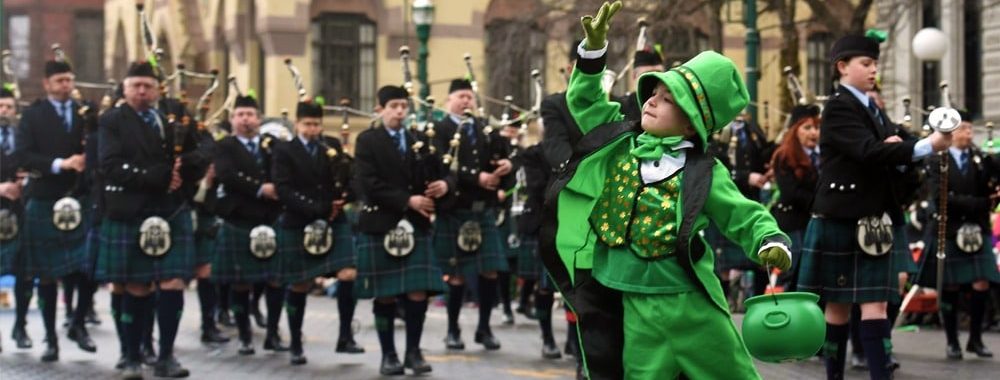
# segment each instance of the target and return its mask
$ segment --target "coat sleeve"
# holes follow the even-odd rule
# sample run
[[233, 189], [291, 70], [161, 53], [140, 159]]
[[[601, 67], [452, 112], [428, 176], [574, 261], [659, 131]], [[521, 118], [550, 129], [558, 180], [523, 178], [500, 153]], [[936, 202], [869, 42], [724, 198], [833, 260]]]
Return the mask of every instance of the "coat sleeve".
[[852, 160], [869, 164], [891, 166], [911, 164], [916, 140], [912, 140], [895, 143], [885, 143], [872, 132], [853, 107], [845, 101], [839, 100], [827, 102], [821, 125], [821, 142], [844, 154]]
[[[967, 214], [972, 215], [990, 209], [991, 202], [988, 196], [983, 196], [968, 194], [956, 194], [949, 190], [948, 197], [948, 210], [949, 214]], [[927, 180], [929, 192], [929, 200], [937, 209], [940, 193], [940, 186], [942, 177], [940, 167], [940, 155], [934, 154], [930, 159], [926, 160], [927, 164]], [[958, 170], [954, 167], [949, 167], [949, 170]]]
[[31, 109], [26, 110], [15, 133], [15, 156], [20, 166], [30, 172], [44, 176], [49, 176], [54, 175], [51, 170], [52, 161], [58, 158], [65, 158], [51, 156], [40, 153], [40, 147], [42, 143], [43, 136], [36, 136], [36, 130], [39, 126], [40, 120], [39, 121], [40, 114], [35, 107]]
[[755, 262], [760, 262], [756, 252], [768, 242], [780, 242], [788, 248], [790, 239], [779, 229], [772, 215], [759, 203], [746, 199], [740, 192], [730, 178], [728, 171], [721, 163], [716, 162], [713, 169], [710, 189], [704, 206], [704, 210], [710, 220], [715, 223], [726, 238], [736, 243], [741, 247], [748, 258]]
[[358, 138], [355, 148], [354, 177], [360, 192], [367, 201], [394, 210], [404, 211], [408, 208], [409, 192], [402, 188], [390, 184], [383, 180], [378, 171], [376, 163], [377, 153], [372, 145], [371, 135], [363, 135]]
[[778, 187], [783, 197], [789, 199], [792, 204], [799, 210], [809, 210], [814, 196], [815, 189], [808, 188], [803, 180], [798, 179], [795, 175], [794, 171], [780, 162], [776, 164], [775, 173], [775, 177]]
[[158, 163], [145, 166], [139, 166], [127, 156], [124, 149], [125, 145], [135, 143], [124, 140], [123, 131], [127, 126], [123, 125], [122, 111], [105, 113], [98, 130], [99, 152], [100, 165], [105, 180], [132, 189], [139, 189], [159, 192], [168, 190], [172, 175], [172, 165], [165, 163]]
[[578, 59], [572, 74], [566, 94], [567, 103], [569, 110], [580, 130], [584, 134], [600, 125], [623, 120], [623, 116], [620, 112], [621, 105], [617, 102], [611, 101], [601, 85], [606, 63], [606, 54], [596, 59]]
[[554, 168], [558, 168], [569, 160], [572, 156], [573, 148], [570, 143], [570, 140], [568, 128], [572, 128], [563, 117], [559, 107], [559, 103], [551, 97], [546, 97], [543, 101], [540, 107], [540, 113], [544, 127], [543, 132], [542, 146], [545, 158], [549, 166]]
[[219, 183], [223, 186], [226, 192], [238, 193], [252, 198], [256, 197], [261, 185], [253, 182], [251, 177], [246, 175], [241, 175], [235, 159], [236, 152], [234, 152], [229, 141], [219, 143], [214, 159], [216, 175]]

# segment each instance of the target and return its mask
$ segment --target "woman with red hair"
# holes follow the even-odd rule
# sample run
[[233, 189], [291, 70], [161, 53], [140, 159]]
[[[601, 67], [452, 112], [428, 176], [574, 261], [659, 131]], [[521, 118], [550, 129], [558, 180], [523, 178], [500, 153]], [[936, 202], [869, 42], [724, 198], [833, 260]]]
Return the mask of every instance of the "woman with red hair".
[[802, 237], [810, 218], [810, 211], [815, 192], [819, 166], [819, 108], [814, 105], [794, 107], [788, 123], [790, 127], [785, 133], [780, 145], [774, 152], [771, 162], [779, 192], [777, 202], [772, 206], [771, 211], [780, 227], [792, 240], [793, 267], [781, 276], [781, 283], [787, 291], [795, 291], [798, 266], [801, 256]]

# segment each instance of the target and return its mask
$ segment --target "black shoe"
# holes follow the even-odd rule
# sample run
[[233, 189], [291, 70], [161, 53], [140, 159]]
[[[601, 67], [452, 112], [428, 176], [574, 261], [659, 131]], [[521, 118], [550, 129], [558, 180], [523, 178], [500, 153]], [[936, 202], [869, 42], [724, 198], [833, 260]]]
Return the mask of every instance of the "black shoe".
[[53, 338], [46, 339], [47, 346], [41, 358], [41, 362], [53, 362], [59, 360], [59, 349], [57, 340]]
[[890, 373], [901, 368], [901, 364], [899, 362], [896, 358], [894, 354], [890, 353], [889, 353], [887, 357], [887, 361], [886, 365], [889, 370]]
[[863, 370], [867, 369], [867, 361], [865, 356], [857, 353], [852, 353], [850, 361], [850, 365], [852, 369], [859, 370]]
[[513, 313], [510, 311], [505, 311], [503, 314], [502, 320], [502, 324], [507, 325], [513, 325], [515, 321]]
[[454, 350], [464, 350], [465, 346], [464, 342], [460, 339], [460, 332], [448, 332], [444, 340], [447, 349]]
[[963, 357], [962, 352], [960, 347], [957, 343], [953, 344], [949, 343], [946, 348], [946, 358], [954, 360], [961, 360]]
[[290, 364], [295, 365], [303, 365], [307, 363], [307, 359], [304, 355], [302, 351], [293, 351], [291, 354], [290, 360]]
[[289, 351], [288, 347], [283, 345], [280, 336], [276, 334], [271, 336], [267, 336], [263, 344], [263, 349], [278, 352], [282, 352]]
[[432, 372], [431, 364], [427, 363], [419, 349], [409, 351], [405, 354], [404, 367], [412, 370], [414, 374], [420, 374]]
[[122, 380], [142, 380], [143, 376], [142, 365], [139, 363], [125, 363], [123, 365]]
[[234, 327], [235, 325], [231, 316], [228, 311], [220, 311], [217, 316], [217, 322], [221, 325], [227, 327]]
[[395, 376], [404, 374], [404, 366], [400, 363], [396, 353], [394, 351], [393, 353], [385, 354], [383, 355], [380, 367], [380, 374], [384, 376]]
[[563, 356], [560, 351], [554, 341], [555, 340], [545, 341], [542, 348], [542, 357], [546, 359], [559, 359]]
[[226, 343], [230, 341], [229, 337], [224, 335], [221, 331], [213, 327], [204, 329], [201, 338], [201, 343]]
[[252, 309], [250, 313], [254, 321], [254, 322], [257, 326], [258, 327], [263, 329], [266, 328], [266, 320], [259, 309]]
[[152, 345], [145, 345], [141, 350], [142, 363], [148, 366], [154, 366], [157, 364], [158, 360], [156, 353]]
[[175, 378], [184, 378], [189, 376], [190, 372], [185, 368], [180, 365], [176, 358], [171, 357], [170, 359], [158, 361], [155, 365], [154, 376], [158, 377]]
[[564, 353], [569, 356], [576, 357], [579, 351], [579, 347], [576, 340], [567, 340], [564, 347]]
[[84, 351], [92, 353], [96, 352], [97, 348], [85, 327], [81, 324], [77, 325], [78, 326], [71, 327], [67, 335], [70, 340], [76, 342], [79, 348]]
[[525, 318], [533, 320], [537, 319], [537, 317], [533, 311], [530, 307], [519, 306], [513, 310], [517, 313], [522, 314]]
[[973, 341], [970, 340], [966, 347], [966, 351], [974, 353], [981, 358], [993, 358], [993, 353], [989, 349], [985, 347], [981, 340]]
[[255, 350], [253, 345], [251, 341], [242, 341], [239, 349], [238, 350], [238, 354], [241, 355], [246, 356], [255, 354]]
[[486, 331], [477, 331], [474, 339], [475, 343], [481, 344], [488, 350], [499, 350], [501, 346], [499, 341], [493, 336], [492, 332]]
[[122, 370], [123, 368], [124, 370], [127, 365], [127, 360], [124, 354], [122, 354], [118, 360], [115, 365], [115, 369]]
[[91, 309], [88, 313], [85, 318], [85, 323], [95, 325], [99, 325], [103, 322], [101, 320], [93, 309]]
[[360, 346], [352, 339], [348, 339], [338, 340], [335, 352], [339, 353], [358, 354], [365, 352], [364, 348]]
[[19, 326], [15, 326], [11, 334], [11, 339], [15, 341], [17, 348], [22, 349], [29, 349], [33, 347], [33, 343], [26, 331], [23, 325]]

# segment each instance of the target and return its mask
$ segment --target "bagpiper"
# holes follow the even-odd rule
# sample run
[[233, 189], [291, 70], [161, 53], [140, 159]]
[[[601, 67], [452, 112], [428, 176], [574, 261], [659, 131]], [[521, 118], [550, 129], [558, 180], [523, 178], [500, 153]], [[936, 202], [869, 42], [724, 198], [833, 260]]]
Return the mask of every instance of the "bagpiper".
[[[936, 155], [926, 160], [930, 194], [928, 200], [933, 221], [939, 217], [940, 209], [938, 205], [942, 175], [939, 167], [941, 158], [948, 159], [947, 198], [947, 224], [944, 235], [946, 240], [943, 280], [944, 288], [940, 300], [946, 337], [946, 358], [959, 361], [963, 357], [958, 335], [958, 306], [961, 293], [968, 293], [969, 336], [965, 350], [983, 358], [993, 357], [992, 353], [983, 343], [982, 334], [990, 283], [1000, 283], [1000, 276], [990, 242], [990, 211], [1000, 196], [995, 187], [997, 168], [995, 158], [984, 153], [973, 144], [973, 127], [968, 113], [961, 111], [962, 121], [958, 129], [952, 132], [952, 144], [944, 157]], [[928, 287], [936, 287], [937, 279], [939, 224], [933, 222], [926, 229], [924, 240], [927, 244], [923, 254], [917, 284]]]
[[820, 128], [820, 160], [821, 164], [811, 218], [805, 232], [802, 259], [799, 269], [798, 289], [819, 294], [826, 303], [825, 312], [827, 324], [826, 342], [823, 351], [828, 379], [843, 378], [851, 304], [861, 304], [860, 334], [871, 379], [881, 379], [890, 377], [889, 356], [891, 352], [890, 325], [886, 310], [888, 301], [899, 300], [895, 256], [909, 253], [903, 230], [903, 205], [897, 197], [899, 184], [888, 179], [898, 175], [905, 167], [935, 151], [944, 150], [950, 143], [948, 136], [937, 132], [919, 141], [889, 122], [884, 111], [864, 92], [873, 88], [878, 70], [879, 44], [875, 39], [853, 35], [838, 39], [831, 50], [831, 66], [836, 75], [837, 85], [823, 109]]
[[497, 298], [497, 272], [507, 270], [507, 264], [502, 251], [502, 242], [495, 224], [497, 208], [497, 189], [513, 167], [507, 158], [509, 154], [509, 142], [495, 130], [488, 129], [481, 120], [471, 116], [471, 110], [478, 109], [470, 80], [456, 79], [450, 83], [446, 109], [448, 113], [445, 118], [437, 123], [434, 144], [438, 152], [448, 152], [454, 143], [458, 151], [449, 164], [450, 169], [447, 177], [450, 193], [437, 201], [434, 243], [442, 268], [448, 276], [449, 291], [447, 304], [448, 330], [445, 340], [446, 348], [460, 350], [465, 349], [458, 322], [466, 283], [464, 273], [478, 274], [479, 319], [474, 341], [489, 350], [497, 350], [501, 346], [489, 326], [490, 315]]
[[[17, 161], [14, 153], [16, 146], [17, 100], [13, 91], [5, 84], [0, 90], [0, 275], [17, 275], [16, 266], [17, 252], [20, 246], [19, 233], [23, 225], [22, 178], [19, 178]], [[27, 311], [34, 291], [33, 280], [22, 276], [15, 279], [14, 292], [16, 315], [11, 337], [18, 349], [28, 349], [32, 347], [32, 342], [25, 329]]]
[[185, 196], [180, 192], [183, 182], [182, 173], [189, 165], [197, 145], [189, 131], [180, 130], [155, 108], [159, 91], [158, 68], [148, 62], [136, 62], [131, 65], [123, 82], [124, 103], [102, 114], [99, 130], [99, 160], [104, 186], [104, 216], [100, 229], [96, 276], [100, 280], [123, 284], [125, 289], [120, 310], [124, 344], [126, 348], [123, 379], [142, 379], [140, 348], [148, 322], [155, 314], [159, 327], [159, 351], [154, 374], [159, 377], [185, 377], [190, 374], [174, 357], [173, 350], [183, 308], [185, 281], [193, 277], [197, 261], [194, 244], [192, 215]]
[[[443, 274], [434, 255], [431, 217], [435, 211], [434, 200], [442, 197], [450, 190], [444, 178], [439, 154], [432, 153], [430, 139], [424, 134], [414, 129], [408, 130], [403, 126], [408, 110], [408, 92], [400, 86], [383, 86], [377, 93], [381, 109], [376, 126], [357, 136], [354, 179], [360, 195], [359, 233], [357, 237], [359, 284], [356, 291], [359, 298], [374, 298], [373, 309], [376, 330], [382, 350], [380, 373], [384, 375], [402, 375], [405, 367], [417, 374], [429, 372], [433, 369], [425, 360], [419, 347], [428, 305], [428, 296], [444, 292]], [[400, 299], [406, 327], [406, 345], [404, 361], [400, 364], [395, 347], [393, 323]]]
[[271, 175], [278, 197], [284, 208], [277, 222], [277, 254], [280, 261], [278, 278], [281, 283], [290, 285], [290, 291], [286, 296], [286, 307], [291, 339], [291, 364], [301, 365], [307, 362], [302, 345], [302, 329], [307, 293], [312, 287], [314, 278], [322, 276], [335, 276], [338, 280], [337, 299], [340, 321], [336, 352], [358, 354], [365, 350], [354, 341], [351, 327], [356, 301], [353, 290], [356, 274], [356, 265], [352, 227], [344, 212], [344, 207], [353, 196], [350, 185], [350, 164], [345, 165], [345, 153], [339, 140], [322, 135], [323, 107], [315, 100], [307, 99], [299, 102], [296, 109], [295, 135], [290, 142], [277, 145], [273, 153]]
[[[85, 138], [84, 118], [78, 112], [81, 106], [69, 98], [74, 88], [74, 75], [69, 63], [53, 59], [46, 63], [43, 84], [48, 98], [38, 100], [24, 110], [16, 135], [18, 165], [29, 172], [30, 179], [24, 190], [25, 205], [23, 230], [19, 240], [21, 245], [17, 261], [18, 277], [39, 278], [39, 303], [45, 327], [47, 348], [41, 359], [47, 362], [59, 360], [58, 342], [55, 329], [57, 278], [77, 272], [88, 271], [90, 261], [85, 249], [85, 239], [90, 217], [90, 202], [82, 174], [86, 166], [83, 143]], [[83, 351], [96, 352], [96, 346], [89, 336], [84, 323], [90, 308], [87, 304], [92, 297], [82, 297], [68, 335]]]
[[251, 355], [255, 353], [249, 316], [252, 286], [259, 282], [268, 282], [267, 297], [268, 314], [267, 333], [264, 344], [264, 350], [286, 351], [277, 338], [278, 324], [285, 291], [279, 281], [279, 260], [275, 255], [277, 251], [276, 233], [273, 226], [282, 209], [272, 174], [273, 152], [281, 140], [273, 136], [261, 134], [259, 107], [253, 96], [237, 96], [229, 118], [233, 134], [218, 141], [214, 164], [218, 186], [215, 191], [217, 198], [215, 211], [224, 221], [219, 231], [212, 267], [212, 281], [222, 284], [231, 284], [234, 316], [240, 339], [239, 355]]

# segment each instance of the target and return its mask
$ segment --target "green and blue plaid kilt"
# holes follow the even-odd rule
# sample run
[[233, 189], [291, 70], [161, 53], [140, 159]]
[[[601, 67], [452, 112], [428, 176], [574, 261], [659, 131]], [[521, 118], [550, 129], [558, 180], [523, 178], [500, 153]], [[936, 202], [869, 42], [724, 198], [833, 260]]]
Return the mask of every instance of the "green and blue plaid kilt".
[[332, 276], [342, 269], [356, 266], [354, 237], [351, 224], [342, 217], [331, 223], [334, 242], [333, 246], [328, 254], [320, 255], [311, 255], [305, 249], [303, 243], [304, 232], [303, 228], [297, 229], [276, 228], [278, 250], [272, 260], [279, 259], [277, 281], [287, 284], [293, 284], [314, 279], [321, 276]]
[[710, 223], [709, 227], [705, 231], [705, 238], [715, 253], [716, 257], [715, 268], [720, 273], [731, 269], [746, 270], [759, 269], [760, 265], [754, 262], [747, 257], [742, 248], [729, 240], [725, 237], [714, 223]]
[[[962, 285], [971, 284], [976, 281], [983, 280], [1000, 284], [1000, 274], [997, 267], [996, 258], [993, 252], [991, 242], [992, 240], [988, 233], [984, 231], [983, 236], [983, 246], [978, 252], [970, 253], [959, 250], [955, 238], [946, 239], [944, 273], [944, 285]], [[927, 287], [935, 287], [937, 276], [937, 236], [927, 236], [924, 240], [928, 243], [922, 255], [919, 274], [916, 281], [919, 285]]]
[[216, 257], [217, 237], [219, 229], [216, 224], [222, 222], [214, 215], [207, 213], [192, 211], [192, 217], [196, 219], [194, 237], [196, 253], [196, 264], [212, 263]]
[[79, 226], [71, 231], [59, 231], [52, 222], [54, 200], [29, 199], [25, 206], [23, 227], [19, 234], [20, 246], [15, 265], [16, 275], [30, 277], [54, 278], [75, 272], [90, 273], [92, 259], [86, 249], [86, 234], [90, 227], [91, 212], [90, 203], [87, 198], [79, 198], [82, 220]]
[[4, 241], [0, 241], [0, 276], [5, 275], [11, 275], [15, 274], [14, 267], [17, 253], [20, 246], [19, 237], [20, 233], [9, 240]]
[[894, 237], [893, 248], [885, 255], [875, 257], [864, 253], [857, 244], [856, 232], [857, 222], [828, 219], [814, 217], [810, 220], [804, 237], [801, 263], [799, 267], [798, 290], [817, 293], [824, 302], [845, 303], [892, 302], [898, 303], [900, 299], [898, 284], [898, 255], [910, 255], [902, 225], [893, 226]]
[[194, 243], [192, 219], [189, 208], [184, 207], [171, 216], [165, 213], [156, 215], [164, 215], [170, 226], [171, 249], [164, 255], [159, 257], [151, 257], [142, 252], [139, 243], [139, 230], [144, 218], [126, 222], [106, 219], [102, 221], [98, 238], [99, 246], [95, 277], [98, 281], [117, 282], [151, 282], [178, 278], [189, 279], [193, 276], [197, 261], [197, 254]]
[[795, 286], [798, 276], [799, 268], [801, 267], [802, 253], [802, 242], [804, 230], [796, 230], [794, 231], [784, 231], [789, 237], [791, 241], [791, 245], [790, 249], [792, 257], [792, 265], [790, 269], [781, 273], [778, 278], [778, 283], [786, 286], [784, 290], [786, 292], [795, 291]]
[[[493, 210], [477, 212], [465, 210], [454, 210], [444, 214], [437, 214], [434, 230], [434, 244], [436, 253], [442, 269], [447, 274], [456, 275], [468, 273], [481, 273], [493, 271], [508, 271], [508, 264], [503, 249], [505, 243], [501, 242], [499, 231], [495, 225], [496, 215]], [[460, 226], [466, 221], [474, 220], [479, 222], [482, 235], [482, 242], [477, 252], [465, 252], [458, 248], [457, 236]]]
[[283, 253], [277, 250], [275, 255], [267, 259], [259, 259], [250, 252], [250, 232], [253, 228], [243, 227], [225, 221], [221, 227], [215, 240], [215, 254], [212, 263], [212, 273], [211, 278], [215, 281], [221, 283], [251, 283], [278, 280], [278, 275], [280, 263], [278, 257]]
[[554, 290], [546, 270], [539, 256], [538, 248], [539, 244], [537, 235], [522, 236], [521, 250], [517, 260], [517, 275], [522, 278], [530, 280], [536, 280], [538, 289], [550, 290]]
[[412, 292], [425, 291], [432, 295], [444, 292], [443, 272], [435, 260], [431, 232], [414, 232], [415, 244], [413, 251], [405, 257], [395, 257], [388, 254], [383, 246], [384, 236], [361, 233], [357, 235], [357, 253], [358, 275], [355, 293], [358, 298], [366, 298], [392, 297]]
[[511, 232], [511, 226], [509, 212], [508, 210], [507, 220], [501, 225], [497, 227], [500, 238], [502, 243], [502, 249], [506, 257], [511, 258], [515, 258], [520, 257], [523, 246], [516, 248], [511, 247], [508, 243], [508, 238]]

